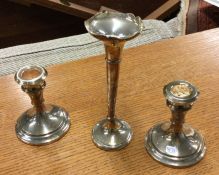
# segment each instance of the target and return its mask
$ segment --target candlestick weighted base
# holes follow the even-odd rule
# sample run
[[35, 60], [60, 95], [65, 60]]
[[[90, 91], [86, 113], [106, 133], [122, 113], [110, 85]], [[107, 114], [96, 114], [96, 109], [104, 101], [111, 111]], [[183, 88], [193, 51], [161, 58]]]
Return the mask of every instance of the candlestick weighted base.
[[29, 109], [20, 116], [17, 121], [16, 127], [16, 131], [17, 137], [27, 144], [37, 145], [41, 145], [53, 142], [61, 138], [68, 130], [70, 126], [70, 122], [68, 113], [62, 108], [57, 106], [51, 105], [46, 105], [45, 111], [39, 114], [37, 114], [34, 108]]
[[122, 120], [116, 118], [115, 117], [113, 125], [108, 119], [104, 119], [96, 124], [93, 129], [92, 132], [92, 137], [93, 141], [96, 145], [98, 147], [104, 150], [110, 150], [117, 149], [117, 150], [122, 148], [128, 145], [132, 138], [133, 133], [130, 126], [129, 127], [128, 123]]
[[44, 104], [43, 91], [46, 85], [45, 79], [47, 76], [47, 71], [43, 68], [39, 66], [25, 66], [18, 71], [15, 75], [15, 79], [18, 84], [21, 85], [22, 90], [30, 96], [33, 107], [29, 109], [20, 116], [17, 121], [15, 128], [16, 134], [19, 139], [24, 142], [28, 144], [35, 145], [41, 145], [50, 143], [55, 141], [59, 139], [64, 136], [70, 127], [70, 119], [69, 115], [67, 111], [61, 107], [54, 105]]
[[180, 134], [169, 133], [168, 130], [170, 127], [170, 122], [166, 122], [166, 123], [159, 124], [155, 126], [151, 129], [149, 131], [145, 138], [145, 146], [149, 154], [156, 160], [164, 164], [177, 167], [183, 167], [190, 166], [197, 163], [198, 162], [202, 159], [204, 155], [206, 150], [203, 137], [195, 130], [189, 126], [185, 124], [184, 125], [183, 130]]
[[182, 80], [178, 80], [170, 83], [164, 87], [164, 94], [167, 101], [167, 105], [170, 109], [172, 113], [172, 117], [170, 122], [166, 122], [156, 125], [150, 129], [146, 135], [145, 140], [145, 147], [149, 154], [156, 160], [162, 163], [170, 166], [179, 167], [184, 167], [193, 165], [200, 161], [205, 155], [206, 149], [203, 137], [194, 129], [188, 125], [184, 123], [185, 114], [190, 110], [193, 104], [197, 98], [199, 94], [197, 90], [193, 85], [188, 82]]

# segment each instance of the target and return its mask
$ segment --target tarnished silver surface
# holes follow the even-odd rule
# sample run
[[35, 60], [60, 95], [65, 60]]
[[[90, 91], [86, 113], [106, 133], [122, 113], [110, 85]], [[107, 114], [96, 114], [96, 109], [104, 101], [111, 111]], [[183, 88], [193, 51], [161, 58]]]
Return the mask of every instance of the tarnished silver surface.
[[20, 116], [17, 121], [15, 128], [16, 133], [18, 138], [24, 142], [28, 144], [35, 145], [41, 145], [50, 143], [55, 141], [61, 138], [68, 130], [70, 126], [70, 121], [69, 114], [61, 107], [53, 105], [45, 105], [43, 97], [43, 90], [46, 84], [45, 79], [48, 75], [47, 71], [43, 68], [39, 66], [25, 66], [18, 71], [15, 75], [15, 81], [21, 86], [22, 90], [30, 96], [33, 107], [29, 109]]
[[94, 143], [100, 148], [106, 150], [116, 149], [120, 149], [127, 145], [131, 140], [133, 134], [131, 129], [128, 123], [120, 119], [115, 118], [114, 120], [116, 124], [116, 126], [115, 128], [108, 126], [110, 125], [109, 120], [105, 119], [104, 119], [96, 124], [93, 129], [92, 132], [92, 138]]
[[198, 97], [199, 93], [197, 89], [191, 83], [182, 80], [178, 80], [170, 83], [164, 87], [164, 94], [167, 101], [167, 105], [170, 109], [172, 113], [172, 117], [170, 122], [161, 123], [156, 125], [147, 132], [145, 139], [145, 145], [146, 149], [151, 156], [158, 161], [162, 163], [170, 166], [179, 167], [184, 167], [193, 165], [200, 161], [204, 156], [206, 151], [206, 147], [202, 135], [188, 125], [184, 123], [185, 114], [190, 110], [193, 104]]
[[44, 81], [48, 75], [48, 73], [46, 69], [42, 67], [36, 66], [25, 66], [17, 71], [15, 75], [15, 80], [19, 85], [23, 86], [33, 85], [37, 85], [43, 83], [44, 83]]
[[180, 105], [188, 104], [193, 102], [198, 98], [199, 92], [196, 88], [195, 86], [194, 86], [190, 83], [186, 81], [182, 80], [179, 80], [171, 82], [163, 88], [163, 93], [166, 99], [170, 102], [175, 104], [176, 105]]
[[137, 36], [143, 29], [143, 24], [140, 18], [136, 17], [132, 14], [126, 14], [122, 13], [110, 12], [104, 11], [106, 12], [101, 12], [92, 17], [85, 22], [85, 26], [89, 33], [98, 39], [104, 42], [105, 50], [106, 54], [107, 76], [108, 107], [108, 112], [107, 119], [101, 121], [96, 124], [92, 132], [92, 138], [94, 143], [100, 148], [105, 150], [109, 150], [120, 149], [128, 145], [132, 137], [132, 133], [131, 129], [127, 123], [122, 120], [115, 119], [115, 108], [117, 91], [119, 75], [119, 67], [121, 59], [121, 56], [125, 42]]

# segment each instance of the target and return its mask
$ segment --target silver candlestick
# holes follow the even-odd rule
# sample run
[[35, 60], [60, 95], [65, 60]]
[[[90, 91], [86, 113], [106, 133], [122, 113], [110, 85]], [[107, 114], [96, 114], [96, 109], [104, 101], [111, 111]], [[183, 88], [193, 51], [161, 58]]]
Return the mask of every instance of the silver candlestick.
[[128, 123], [123, 120], [116, 118], [115, 113], [115, 108], [117, 91], [119, 75], [119, 67], [121, 59], [121, 56], [125, 42], [132, 39], [138, 35], [143, 29], [143, 24], [140, 18], [136, 17], [132, 14], [128, 14], [103, 11], [105, 12], [98, 13], [86, 21], [85, 22], [85, 26], [88, 32], [95, 37], [100, 40], [104, 42], [106, 57], [107, 81], [108, 103], [108, 114], [106, 118], [99, 122], [95, 125], [92, 131], [92, 138], [94, 143], [100, 148], [105, 150], [120, 149], [128, 145], [132, 138], [133, 133]]
[[69, 130], [70, 125], [70, 121], [69, 114], [62, 108], [54, 105], [44, 104], [43, 91], [46, 85], [45, 80], [48, 74], [46, 70], [39, 66], [25, 66], [18, 71], [15, 75], [15, 80], [21, 87], [23, 91], [27, 93], [30, 97], [33, 108], [29, 109], [20, 116], [17, 121], [15, 129], [18, 138], [24, 142], [28, 144], [35, 145], [41, 145], [50, 143], [59, 139]]
[[203, 137], [195, 130], [191, 127], [184, 123], [186, 113], [191, 109], [193, 104], [198, 97], [199, 93], [197, 89], [191, 83], [182, 80], [178, 80], [170, 83], [164, 87], [163, 91], [166, 99], [167, 106], [170, 108], [172, 115], [170, 122], [166, 122], [156, 125], [150, 129], [145, 138], [145, 145], [146, 149], [151, 156], [158, 161], [164, 164], [177, 167], [181, 167], [190, 166], [200, 161], [204, 156], [206, 149]]

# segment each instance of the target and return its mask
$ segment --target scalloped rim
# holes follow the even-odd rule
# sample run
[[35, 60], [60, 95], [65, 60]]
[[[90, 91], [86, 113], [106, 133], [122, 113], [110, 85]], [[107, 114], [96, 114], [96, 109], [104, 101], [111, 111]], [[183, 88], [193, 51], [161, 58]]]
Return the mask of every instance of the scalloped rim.
[[[136, 36], [141, 33], [144, 28], [144, 25], [140, 17], [138, 15], [137, 18], [134, 14], [130, 13], [126, 13], [114, 12], [103, 11], [105, 12], [99, 12], [95, 14], [95, 15], [88, 19], [84, 22], [85, 27], [90, 34], [94, 36], [102, 36], [108, 38], [114, 38], [120, 40], [125, 40], [130, 39]], [[124, 18], [131, 17], [132, 21], [134, 21], [138, 26], [138, 28], [139, 30], [135, 32], [131, 35], [125, 36], [127, 37], [122, 37], [122, 38], [115, 35], [105, 35], [98, 33], [96, 33], [91, 30], [90, 29], [90, 24], [92, 24], [93, 20], [99, 17], [104, 14], [108, 15], [111, 16], [109, 15], [114, 15], [118, 14], [118, 16], [121, 15], [126, 17]]]

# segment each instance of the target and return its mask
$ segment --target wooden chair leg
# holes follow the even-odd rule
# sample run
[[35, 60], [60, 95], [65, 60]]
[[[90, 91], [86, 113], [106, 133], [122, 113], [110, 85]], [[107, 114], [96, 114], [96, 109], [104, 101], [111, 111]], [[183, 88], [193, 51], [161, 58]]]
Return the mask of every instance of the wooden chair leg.
[[170, 13], [177, 9], [178, 6], [180, 2], [180, 0], [168, 0], [167, 2], [154, 11], [143, 19], [157, 19], [161, 20], [168, 16]]

